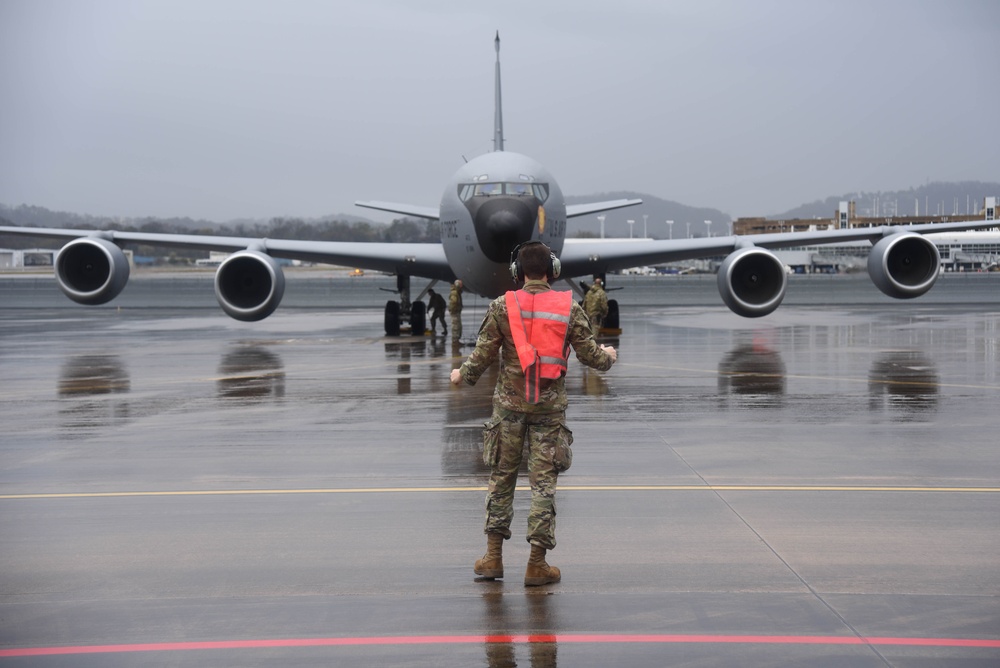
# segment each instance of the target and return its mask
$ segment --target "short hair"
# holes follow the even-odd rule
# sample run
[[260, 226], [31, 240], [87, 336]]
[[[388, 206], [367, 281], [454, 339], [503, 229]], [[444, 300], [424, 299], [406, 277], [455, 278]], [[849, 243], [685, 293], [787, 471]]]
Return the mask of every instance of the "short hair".
[[519, 251], [518, 257], [524, 276], [529, 279], [535, 279], [548, 278], [552, 272], [551, 251], [544, 243], [538, 242], [525, 244]]

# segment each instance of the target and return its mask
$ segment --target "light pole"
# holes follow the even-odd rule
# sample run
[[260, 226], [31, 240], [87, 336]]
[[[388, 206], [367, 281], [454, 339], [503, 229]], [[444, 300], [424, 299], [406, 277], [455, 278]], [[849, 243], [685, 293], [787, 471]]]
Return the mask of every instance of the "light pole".
[[644, 234], [643, 238], [648, 238], [647, 224], [648, 214], [643, 214], [644, 230]]
[[605, 238], [605, 223], [606, 215], [598, 215], [597, 218], [600, 224], [600, 238]]
[[707, 237], [711, 237], [711, 220], [705, 220], [704, 222], [706, 225], [706, 233]]
[[630, 228], [630, 237], [628, 238], [632, 239], [633, 237], [633, 226], [635, 222], [633, 219], [628, 219], [627, 222], [629, 224]]
[[666, 222], [668, 226], [669, 234], [669, 239], [672, 240], [672, 227], [675, 221], [671, 220], [667, 220]]
[[687, 238], [690, 238], [691, 234], [690, 233], [690, 222], [686, 222], [687, 236]]

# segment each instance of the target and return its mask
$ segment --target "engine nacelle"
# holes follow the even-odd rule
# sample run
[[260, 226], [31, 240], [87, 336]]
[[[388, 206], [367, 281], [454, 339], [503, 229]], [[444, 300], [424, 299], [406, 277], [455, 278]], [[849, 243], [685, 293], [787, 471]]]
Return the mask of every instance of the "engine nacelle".
[[55, 258], [55, 274], [59, 288], [70, 299], [80, 304], [97, 305], [106, 303], [119, 295], [127, 283], [130, 273], [129, 263], [122, 249], [109, 240], [95, 237], [82, 237], [69, 242], [62, 247]]
[[875, 244], [869, 254], [867, 267], [871, 280], [884, 294], [897, 299], [905, 299], [921, 296], [931, 288], [937, 279], [940, 269], [940, 253], [933, 243], [921, 235], [909, 233], [895, 233], [883, 238]]
[[779, 306], [784, 296], [787, 284], [787, 275], [785, 266], [775, 255], [764, 249], [756, 247], [746, 247], [731, 253], [720, 266], [717, 278], [720, 295], [727, 306], [735, 313], [744, 317], [760, 317], [770, 314]]
[[229, 256], [218, 268], [215, 278], [215, 290], [218, 302], [225, 312], [232, 318], [243, 321], [257, 321], [266, 318], [277, 308], [283, 296], [285, 281], [283, 273], [275, 259], [265, 253], [254, 250], [244, 250]]

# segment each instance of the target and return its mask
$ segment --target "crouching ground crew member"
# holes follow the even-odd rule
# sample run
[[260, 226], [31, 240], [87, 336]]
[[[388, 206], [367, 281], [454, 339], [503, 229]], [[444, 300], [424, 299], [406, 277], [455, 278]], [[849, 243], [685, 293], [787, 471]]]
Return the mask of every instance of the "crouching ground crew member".
[[514, 252], [510, 270], [516, 282], [524, 281], [523, 289], [509, 292], [490, 303], [481, 327], [475, 349], [461, 368], [451, 371], [451, 382], [474, 384], [499, 356], [500, 370], [493, 400], [493, 416], [484, 428], [484, 459], [491, 469], [486, 505], [487, 553], [475, 563], [474, 572], [486, 579], [503, 578], [502, 541], [510, 538], [515, 485], [525, 443], [528, 447], [528, 465], [532, 496], [528, 519], [527, 541], [532, 545], [525, 577], [526, 587], [560, 582], [560, 570], [545, 563], [545, 552], [555, 547], [555, 494], [558, 474], [570, 467], [572, 434], [565, 424], [567, 397], [564, 380], [570, 346], [582, 363], [599, 370], [608, 370], [618, 357], [614, 348], [596, 344], [590, 322], [570, 292], [553, 291], [548, 283], [559, 276], [559, 263], [548, 247], [537, 241], [520, 245]]

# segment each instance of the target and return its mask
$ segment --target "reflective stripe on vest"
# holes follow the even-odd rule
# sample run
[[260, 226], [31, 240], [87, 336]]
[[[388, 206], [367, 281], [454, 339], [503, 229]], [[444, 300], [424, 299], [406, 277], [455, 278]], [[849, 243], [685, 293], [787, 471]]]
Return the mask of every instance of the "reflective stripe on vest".
[[552, 380], [560, 378], [566, 371], [569, 346], [567, 342], [572, 302], [572, 293], [568, 291], [549, 291], [534, 293], [519, 290], [506, 292], [505, 297], [511, 333], [525, 379], [525, 398], [528, 403], [537, 404], [540, 399], [542, 380]]

